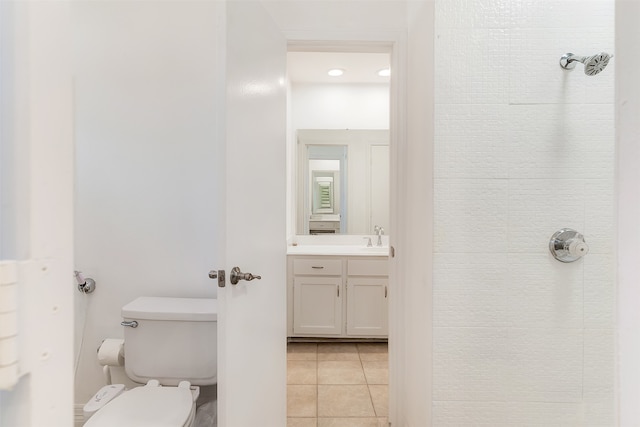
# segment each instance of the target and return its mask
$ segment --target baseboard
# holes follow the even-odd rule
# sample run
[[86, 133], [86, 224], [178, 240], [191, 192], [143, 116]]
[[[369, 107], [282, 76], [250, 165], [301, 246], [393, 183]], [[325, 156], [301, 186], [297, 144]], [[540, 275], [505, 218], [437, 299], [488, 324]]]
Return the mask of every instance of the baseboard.
[[74, 407], [74, 427], [82, 427], [84, 423], [84, 415], [83, 410], [84, 404], [75, 404]]

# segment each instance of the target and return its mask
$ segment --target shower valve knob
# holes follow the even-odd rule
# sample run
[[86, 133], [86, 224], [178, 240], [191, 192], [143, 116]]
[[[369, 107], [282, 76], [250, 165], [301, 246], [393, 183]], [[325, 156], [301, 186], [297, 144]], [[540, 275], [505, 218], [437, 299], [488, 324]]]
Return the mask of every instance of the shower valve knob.
[[584, 239], [584, 236], [576, 231], [568, 228], [557, 231], [550, 239], [549, 246], [550, 251], [557, 260], [566, 263], [573, 262], [584, 256], [589, 252], [589, 248]]

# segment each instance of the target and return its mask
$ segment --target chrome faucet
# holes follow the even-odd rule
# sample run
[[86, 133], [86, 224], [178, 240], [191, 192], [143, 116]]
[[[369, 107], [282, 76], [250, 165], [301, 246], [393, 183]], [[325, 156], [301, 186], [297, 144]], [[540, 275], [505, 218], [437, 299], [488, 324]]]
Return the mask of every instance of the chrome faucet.
[[384, 235], [384, 228], [377, 225], [374, 226], [374, 231], [376, 234], [378, 238], [377, 237], [377, 242], [376, 246], [381, 247], [382, 245], [382, 235]]

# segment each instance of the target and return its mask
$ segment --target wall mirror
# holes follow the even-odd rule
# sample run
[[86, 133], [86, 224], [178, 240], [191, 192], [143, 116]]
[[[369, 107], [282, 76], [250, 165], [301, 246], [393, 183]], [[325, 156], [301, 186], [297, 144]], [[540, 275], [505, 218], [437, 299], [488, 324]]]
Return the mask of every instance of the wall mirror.
[[[287, 69], [289, 83], [289, 138], [291, 150], [289, 182], [290, 212], [289, 232], [299, 235], [312, 234], [340, 234], [373, 235], [375, 224], [383, 227], [386, 235], [390, 233], [389, 226], [389, 73], [389, 53], [297, 51], [295, 46], [289, 46]], [[329, 75], [327, 70], [339, 68], [343, 73], [339, 76]]]
[[298, 201], [296, 212], [297, 226], [297, 234], [372, 234], [375, 225], [382, 226], [388, 235], [389, 229], [389, 132], [385, 130], [321, 130], [303, 129], [297, 131], [298, 159], [297, 187]]

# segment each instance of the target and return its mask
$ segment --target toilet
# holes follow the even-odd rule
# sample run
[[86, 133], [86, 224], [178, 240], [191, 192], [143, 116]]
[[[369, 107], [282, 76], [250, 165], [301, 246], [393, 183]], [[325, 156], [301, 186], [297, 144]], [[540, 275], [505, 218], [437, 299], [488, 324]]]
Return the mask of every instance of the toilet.
[[[135, 382], [146, 385], [122, 392], [114, 385], [103, 388], [107, 403], [95, 412], [83, 426], [88, 427], [191, 427], [195, 418], [196, 400], [199, 394], [199, 386], [217, 384], [217, 299], [149, 297], [139, 297], [122, 308], [124, 330], [124, 364], [126, 375]], [[100, 399], [100, 392], [93, 397]]]

